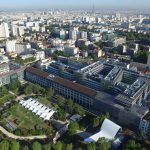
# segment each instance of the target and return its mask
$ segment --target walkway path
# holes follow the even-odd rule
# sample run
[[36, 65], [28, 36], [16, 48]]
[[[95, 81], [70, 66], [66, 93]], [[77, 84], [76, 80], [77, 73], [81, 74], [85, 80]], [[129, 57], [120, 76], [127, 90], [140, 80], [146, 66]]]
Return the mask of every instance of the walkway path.
[[0, 127], [0, 131], [4, 134], [10, 138], [18, 140], [30, 140], [41, 139], [45, 139], [49, 137], [45, 135], [33, 136], [17, 136], [9, 132], [1, 126]]

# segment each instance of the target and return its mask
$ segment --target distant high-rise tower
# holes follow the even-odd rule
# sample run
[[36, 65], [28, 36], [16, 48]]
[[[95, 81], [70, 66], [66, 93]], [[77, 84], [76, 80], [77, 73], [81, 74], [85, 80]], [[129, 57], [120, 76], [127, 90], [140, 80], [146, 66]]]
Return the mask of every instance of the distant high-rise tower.
[[8, 23], [6, 23], [4, 22], [0, 24], [0, 38], [9, 38], [9, 30]]
[[91, 15], [94, 15], [95, 13], [95, 6], [93, 1], [92, 12], [91, 10]]
[[116, 19], [121, 20], [121, 15], [118, 11], [116, 14]]

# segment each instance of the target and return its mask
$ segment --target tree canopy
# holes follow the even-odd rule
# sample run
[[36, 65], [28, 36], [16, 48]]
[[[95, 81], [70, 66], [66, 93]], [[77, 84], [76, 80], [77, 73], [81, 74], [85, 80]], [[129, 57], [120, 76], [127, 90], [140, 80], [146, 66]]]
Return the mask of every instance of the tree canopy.
[[42, 148], [41, 149], [41, 144], [39, 142], [35, 141], [32, 146], [32, 149], [35, 150], [41, 150]]
[[59, 140], [56, 144], [53, 144], [53, 150], [62, 150], [63, 146], [63, 142], [62, 144]]
[[49, 144], [44, 144], [43, 146], [43, 150], [51, 150], [51, 145]]
[[73, 146], [71, 142], [70, 144], [66, 144], [65, 150], [72, 150], [73, 148]]
[[133, 59], [136, 63], [137, 62], [146, 64], [147, 63], [147, 59], [148, 59], [149, 52], [146, 51], [142, 51], [140, 49], [134, 57]]
[[76, 132], [79, 128], [79, 126], [77, 122], [73, 121], [71, 122], [70, 123], [68, 127], [68, 134], [71, 136], [75, 134], [76, 134]]
[[107, 114], [104, 114], [98, 117], [93, 118], [92, 126], [94, 127], [98, 127], [104, 120], [105, 119], [110, 117], [109, 113], [105, 113]]
[[96, 150], [96, 143], [94, 142], [87, 144], [87, 150]]
[[10, 145], [8, 141], [6, 140], [2, 140], [0, 143], [0, 150], [9, 150]]
[[12, 141], [11, 146], [11, 150], [20, 150], [20, 143], [16, 141]]
[[104, 138], [100, 138], [98, 141], [98, 150], [109, 150], [111, 147], [111, 143]]

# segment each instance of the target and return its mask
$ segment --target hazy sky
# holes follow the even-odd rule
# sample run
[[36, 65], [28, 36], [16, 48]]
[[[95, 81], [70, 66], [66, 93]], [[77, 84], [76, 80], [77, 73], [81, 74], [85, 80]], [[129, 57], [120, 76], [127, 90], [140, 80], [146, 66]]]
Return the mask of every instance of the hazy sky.
[[135, 8], [139, 9], [140, 8], [144, 9], [149, 9], [150, 7], [150, 0], [0, 0], [0, 8], [20, 8], [54, 8], [52, 7], [59, 8], [91, 8], [94, 2], [96, 8]]

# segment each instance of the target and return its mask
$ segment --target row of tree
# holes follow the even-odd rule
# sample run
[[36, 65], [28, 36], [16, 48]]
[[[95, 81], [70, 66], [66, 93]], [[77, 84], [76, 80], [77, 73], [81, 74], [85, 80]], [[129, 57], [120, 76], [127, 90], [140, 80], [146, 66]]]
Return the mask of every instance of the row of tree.
[[7, 86], [2, 86], [0, 90], [0, 97], [3, 97], [9, 94], [8, 90], [9, 92], [9, 90], [15, 93], [15, 94], [19, 94], [18, 93], [21, 87], [21, 84], [19, 80], [14, 80]]
[[19, 57], [17, 57], [15, 61], [17, 63], [22, 64], [26, 64], [32, 62], [33, 62], [37, 59], [34, 57], [32, 57], [24, 59], [24, 60]]
[[[66, 120], [66, 113], [73, 114], [77, 114], [84, 115], [85, 113], [84, 109], [80, 106], [72, 101], [73, 100], [67, 99], [63, 98], [65, 97], [60, 96], [56, 96], [55, 98], [58, 102], [57, 103], [57, 108], [56, 106], [57, 112], [56, 116], [57, 118], [58, 119], [64, 121]], [[28, 84], [24, 89], [24, 93], [27, 95], [35, 94], [40, 95], [44, 95], [49, 98], [52, 99], [52, 97], [54, 94], [54, 90], [52, 88], [46, 89], [45, 89], [39, 85], [33, 84]]]
[[87, 150], [107, 150], [111, 149], [111, 143], [107, 140], [104, 138], [100, 138], [97, 143], [94, 142], [87, 144]]
[[126, 36], [127, 40], [128, 41], [132, 40], [130, 41], [139, 40], [140, 40], [144, 38], [145, 38], [149, 39], [150, 37], [150, 35], [149, 34], [145, 34], [136, 32], [128, 32], [124, 31], [126, 32], [122, 31], [116, 31], [117, 34], [122, 36]]
[[143, 146], [143, 145], [136, 141], [132, 139], [130, 140], [129, 140], [124, 144], [123, 149], [126, 150], [145, 150], [148, 149]]
[[140, 49], [134, 57], [133, 60], [136, 62], [147, 64], [147, 60], [150, 53], [146, 51], [142, 51]]
[[97, 117], [93, 117], [92, 124], [93, 129], [94, 128], [100, 126], [101, 124], [104, 120], [104, 119], [108, 118], [107, 119], [110, 117], [109, 113], [105, 113], [107, 114], [103, 114]]
[[39, 143], [41, 142], [36, 141], [32, 143], [25, 144], [21, 142], [13, 140], [9, 141], [11, 140], [2, 140], [0, 143], [0, 150], [72, 150], [73, 148], [73, 147], [72, 143], [68, 144], [63, 144], [62, 142], [58, 141], [57, 143], [53, 144], [48, 143], [44, 144]]
[[55, 58], [53, 59], [57, 59], [59, 55], [60, 56], [68, 57], [70, 56], [62, 51], [55, 51], [52, 56]]
[[17, 80], [13, 80], [8, 86], [9, 90], [15, 93], [15, 94], [19, 94], [19, 93], [21, 89], [21, 85], [20, 81], [16, 79]]
[[46, 90], [42, 87], [40, 85], [34, 84], [28, 84], [24, 89], [24, 93], [27, 95], [35, 94], [39, 95], [43, 94], [41, 95], [44, 95], [46, 94]]
[[2, 86], [1, 89], [0, 94], [0, 98], [1, 98], [5, 96], [9, 94], [7, 93], [9, 93], [7, 88], [4, 86]]
[[[44, 144], [37, 141], [35, 141], [31, 143], [25, 144], [22, 142], [14, 140], [5, 140], [7, 139], [0, 141], [0, 150], [71, 150], [77, 148], [75, 147], [74, 147], [72, 143], [68, 144], [66, 144], [60, 141], [56, 142], [55, 144], [47, 143]], [[85, 148], [79, 148], [80, 150], [84, 149], [91, 150], [108, 150], [112, 149], [111, 142], [105, 139], [106, 138], [101, 138], [96, 142], [94, 142], [87, 144]], [[143, 146], [143, 145], [136, 141], [132, 139], [126, 142], [121, 149], [126, 150], [146, 150], [147, 148]], [[74, 122], [73, 121], [69, 128], [71, 129], [71, 126], [73, 129], [76, 123]], [[71, 133], [70, 134], [70, 135], [74, 134], [74, 130], [73, 133], [71, 130], [67, 132]]]
[[57, 104], [58, 106], [57, 111], [58, 109], [57, 116], [58, 119], [63, 121], [66, 120], [66, 112], [70, 114], [78, 114], [82, 116], [86, 113], [85, 112], [83, 108], [77, 104], [72, 101], [74, 100], [69, 99], [65, 99], [65, 98], [61, 96], [57, 96], [56, 98], [58, 102]]

